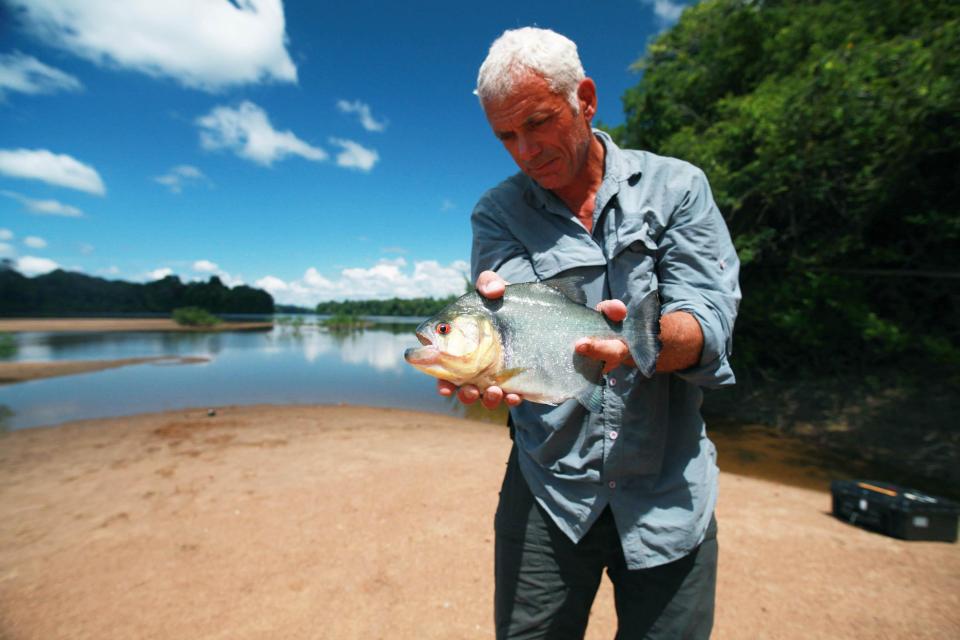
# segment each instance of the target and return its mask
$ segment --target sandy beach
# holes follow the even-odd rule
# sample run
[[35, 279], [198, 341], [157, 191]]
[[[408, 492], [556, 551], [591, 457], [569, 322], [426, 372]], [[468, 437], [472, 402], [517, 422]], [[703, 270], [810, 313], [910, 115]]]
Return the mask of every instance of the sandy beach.
[[[0, 638], [11, 640], [166, 638], [492, 638], [492, 521], [499, 484], [510, 444], [505, 430], [490, 424], [408, 411], [328, 406], [221, 407], [212, 418], [203, 409], [90, 421], [0, 435]], [[721, 554], [715, 638], [940, 638], [960, 636], [960, 547], [955, 544], [900, 541], [858, 529], [832, 518], [828, 493], [739, 476], [723, 469], [719, 513]], [[611, 638], [615, 627], [611, 591], [606, 579], [594, 607], [587, 638]]]

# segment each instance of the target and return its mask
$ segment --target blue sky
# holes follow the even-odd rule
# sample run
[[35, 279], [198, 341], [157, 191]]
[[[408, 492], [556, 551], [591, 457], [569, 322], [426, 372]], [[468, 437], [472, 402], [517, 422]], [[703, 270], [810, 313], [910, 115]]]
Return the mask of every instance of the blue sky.
[[473, 91], [477, 70], [491, 42], [506, 28], [533, 25], [555, 29], [577, 42], [587, 74], [599, 84], [598, 120], [614, 125], [623, 121], [621, 95], [639, 79], [631, 69], [653, 35], [675, 22], [684, 3], [665, 0], [627, 0], [455, 3], [434, 1], [402, 3], [253, 0], [0, 0], [0, 257], [12, 259], [20, 271], [31, 276], [58, 267], [112, 279], [145, 281], [172, 273], [187, 281], [216, 274], [227, 284], [248, 284], [269, 289], [277, 302], [310, 305], [328, 299], [430, 296], [461, 292], [469, 258], [471, 208], [482, 192], [517, 169], [489, 130]]

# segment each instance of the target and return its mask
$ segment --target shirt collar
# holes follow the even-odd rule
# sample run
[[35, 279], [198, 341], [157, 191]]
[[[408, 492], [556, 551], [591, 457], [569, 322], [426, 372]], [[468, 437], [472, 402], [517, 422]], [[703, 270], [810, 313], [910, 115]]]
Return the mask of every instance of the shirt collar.
[[[605, 147], [604, 173], [601, 185], [597, 193], [597, 211], [601, 211], [608, 201], [619, 192], [621, 183], [629, 182], [634, 185], [642, 173], [641, 158], [636, 154], [626, 154], [617, 146], [606, 132], [593, 128], [593, 133]], [[562, 211], [566, 210], [565, 206], [556, 195], [549, 190], [542, 187], [531, 178], [527, 177], [527, 187], [524, 196], [529, 205], [536, 207]]]

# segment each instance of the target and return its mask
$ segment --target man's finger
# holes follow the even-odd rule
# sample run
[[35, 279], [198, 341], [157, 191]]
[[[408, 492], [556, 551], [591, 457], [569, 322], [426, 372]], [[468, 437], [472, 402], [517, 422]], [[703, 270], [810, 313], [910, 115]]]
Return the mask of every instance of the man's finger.
[[601, 312], [610, 320], [614, 322], [621, 322], [627, 317], [627, 309], [625, 304], [621, 301], [616, 299], [602, 301], [596, 306], [596, 310]]
[[472, 385], [465, 385], [459, 389], [458, 394], [457, 393], [459, 400], [465, 404], [472, 404], [480, 397], [480, 393], [476, 386]]
[[516, 394], [509, 393], [505, 395], [504, 401], [510, 406], [518, 406], [522, 401], [522, 397]]
[[500, 404], [504, 397], [504, 393], [500, 387], [494, 386], [490, 386], [484, 392], [482, 398], [483, 405], [488, 409], [494, 409]]
[[449, 397], [454, 395], [457, 391], [457, 387], [452, 383], [448, 381], [437, 379], [437, 389], [439, 394], [445, 397]]
[[476, 289], [480, 294], [489, 299], [501, 298], [504, 294], [506, 283], [496, 272], [487, 270], [481, 273], [478, 277], [476, 284]]
[[589, 358], [604, 361], [603, 373], [607, 373], [623, 364], [628, 364], [632, 359], [625, 343], [617, 339], [595, 339], [585, 338], [577, 341], [575, 348], [576, 352]]

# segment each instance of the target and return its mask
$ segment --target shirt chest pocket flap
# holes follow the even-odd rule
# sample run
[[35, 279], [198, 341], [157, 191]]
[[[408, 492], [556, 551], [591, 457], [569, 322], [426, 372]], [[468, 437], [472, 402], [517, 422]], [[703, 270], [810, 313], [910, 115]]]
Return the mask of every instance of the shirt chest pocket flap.
[[608, 253], [611, 258], [608, 262], [608, 271], [612, 291], [636, 291], [639, 284], [644, 292], [651, 290], [656, 286], [655, 275], [655, 265], [658, 247], [655, 237], [658, 235], [656, 226], [645, 220], [636, 225], [622, 224], [616, 239]]
[[552, 278], [574, 268], [593, 266], [602, 266], [606, 263], [603, 252], [597, 244], [581, 237], [569, 236], [551, 236], [546, 234], [537, 237], [535, 241], [528, 243], [528, 247], [535, 271], [541, 280]]

